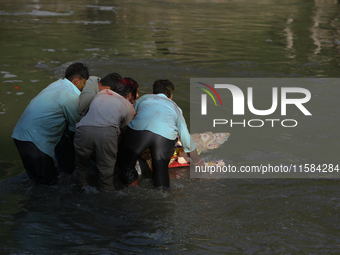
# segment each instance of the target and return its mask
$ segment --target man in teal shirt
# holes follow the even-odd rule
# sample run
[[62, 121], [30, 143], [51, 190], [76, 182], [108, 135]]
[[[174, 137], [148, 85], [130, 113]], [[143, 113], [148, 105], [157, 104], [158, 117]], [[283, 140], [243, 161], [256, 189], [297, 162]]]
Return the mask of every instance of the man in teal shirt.
[[26, 171], [30, 178], [38, 184], [54, 185], [57, 181], [58, 172], [54, 164], [55, 148], [67, 126], [69, 131], [75, 132], [75, 125], [79, 120], [78, 108], [79, 100], [79, 95], [89, 77], [89, 73], [87, 67], [81, 63], [74, 63], [69, 66], [65, 73], [65, 78], [57, 81], [51, 84], [39, 93], [30, 103], [20, 118], [14, 129], [12, 136], [19, 152]]
[[194, 164], [202, 166], [204, 165], [203, 161], [198, 156], [195, 143], [191, 137], [181, 110], [178, 106], [172, 99], [174, 87], [173, 83], [168, 80], [156, 80], [153, 85], [153, 94], [148, 94], [143, 96], [136, 101], [134, 105], [136, 112], [134, 119], [130, 122], [124, 134], [118, 151], [117, 166], [121, 173], [121, 177], [123, 181], [131, 186], [138, 185], [138, 174], [135, 168], [136, 162], [141, 153], [147, 149], [150, 149], [152, 160], [152, 176], [154, 186], [159, 187], [170, 187], [170, 180], [168, 170], [168, 165], [170, 160], [173, 155], [177, 136], [179, 136], [185, 152], [189, 153]]

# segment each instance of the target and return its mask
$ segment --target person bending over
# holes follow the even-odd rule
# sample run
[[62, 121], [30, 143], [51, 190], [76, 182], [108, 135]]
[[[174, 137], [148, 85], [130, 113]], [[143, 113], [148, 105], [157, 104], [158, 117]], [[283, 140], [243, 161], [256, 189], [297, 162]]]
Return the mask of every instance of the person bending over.
[[135, 168], [136, 161], [141, 153], [148, 149], [150, 150], [152, 159], [152, 178], [155, 187], [170, 187], [170, 182], [168, 169], [168, 165], [174, 151], [177, 135], [179, 135], [181, 141], [185, 152], [190, 152], [191, 159], [198, 165], [204, 164], [199, 157], [196, 150], [196, 146], [189, 133], [182, 111], [172, 99], [174, 86], [170, 80], [156, 80], [153, 85], [153, 94], [147, 94], [138, 99], [135, 103], [136, 116], [130, 123], [126, 129], [119, 148], [117, 166], [121, 173], [122, 179], [126, 184], [133, 185], [138, 185], [138, 174]]
[[[127, 77], [126, 76], [123, 80], [122, 78], [122, 82], [124, 86], [117, 86], [114, 91], [119, 94], [125, 97], [129, 100], [131, 104], [135, 104], [134, 103], [139, 96], [138, 92], [138, 88], [139, 86], [137, 82], [131, 78]], [[130, 93], [129, 90], [126, 90], [126, 87], [131, 88], [129, 89], [135, 93]]]
[[94, 98], [91, 104], [88, 112], [77, 125], [74, 142], [75, 152], [77, 177], [80, 185], [83, 187], [89, 184], [89, 172], [91, 168], [90, 159], [94, 152], [96, 155], [96, 165], [98, 169], [98, 188], [102, 191], [108, 191], [113, 189], [113, 175], [117, 156], [118, 144], [118, 139], [122, 128], [126, 126], [134, 117], [135, 111], [131, 103], [135, 99], [138, 94], [138, 83], [132, 79], [127, 80], [125, 77], [122, 82], [109, 89], [105, 89], [99, 92]]
[[20, 118], [15, 127], [12, 136], [20, 155], [25, 169], [30, 178], [37, 184], [55, 185], [57, 181], [58, 172], [54, 164], [55, 148], [63, 134], [66, 127], [72, 132], [75, 132], [75, 124], [79, 121], [78, 108], [80, 92], [89, 76], [88, 68], [83, 63], [74, 63], [67, 68], [65, 74], [65, 78], [54, 82], [41, 91], [29, 104]]
[[122, 78], [119, 74], [115, 73], [110, 73], [103, 78], [101, 79], [98, 77], [94, 76], [90, 76], [88, 80], [86, 81], [85, 86], [81, 93], [79, 97], [79, 105], [78, 112], [80, 116], [80, 118], [84, 117], [88, 111], [91, 103], [97, 93], [98, 93], [104, 89], [110, 89], [115, 90], [115, 88], [117, 84], [122, 82]]

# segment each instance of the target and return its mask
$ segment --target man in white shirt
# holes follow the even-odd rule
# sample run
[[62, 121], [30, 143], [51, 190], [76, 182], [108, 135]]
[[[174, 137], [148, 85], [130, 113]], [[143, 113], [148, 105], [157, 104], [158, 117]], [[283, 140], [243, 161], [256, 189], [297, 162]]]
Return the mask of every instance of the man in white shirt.
[[[116, 162], [118, 146], [118, 139], [122, 128], [126, 126], [134, 117], [135, 111], [132, 104], [138, 94], [138, 83], [131, 79], [124, 78], [120, 84], [116, 84], [115, 88], [109, 89], [105, 89], [99, 92], [94, 98], [87, 113], [77, 125], [74, 142], [76, 157], [76, 167], [78, 180], [81, 186], [86, 186], [89, 182], [89, 170], [91, 169], [90, 158], [94, 152], [96, 155], [96, 164], [99, 176], [98, 181], [98, 188], [103, 191], [113, 190], [113, 175]], [[115, 93], [112, 89], [116, 91]]]
[[97, 93], [104, 89], [111, 89], [111, 87], [114, 92], [114, 89], [117, 84], [122, 82], [122, 78], [119, 74], [115, 73], [111, 73], [105, 76], [106, 77], [101, 78], [94, 76], [90, 76], [88, 80], [86, 81], [85, 86], [81, 93], [79, 97], [79, 103], [78, 112], [80, 116], [80, 118], [84, 117], [88, 111], [91, 103]]

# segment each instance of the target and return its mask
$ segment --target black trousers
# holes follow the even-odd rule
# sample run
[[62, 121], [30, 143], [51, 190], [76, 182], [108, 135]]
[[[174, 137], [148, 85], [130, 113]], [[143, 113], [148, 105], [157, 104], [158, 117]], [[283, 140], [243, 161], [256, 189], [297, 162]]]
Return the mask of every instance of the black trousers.
[[50, 186], [56, 184], [58, 180], [57, 175], [58, 177], [58, 172], [54, 164], [53, 158], [39, 150], [37, 146], [33, 143], [28, 141], [21, 141], [14, 139], [14, 142], [18, 150], [22, 160], [25, 169], [27, 173], [32, 180], [38, 184], [44, 184]]
[[169, 140], [159, 135], [146, 130], [141, 131], [130, 129], [132, 128], [127, 127], [124, 133], [118, 149], [117, 165], [123, 180], [125, 183], [130, 184], [137, 180], [138, 174], [135, 168], [136, 161], [141, 153], [148, 149], [150, 150], [152, 159], [152, 165], [153, 171], [152, 176], [155, 187], [170, 187], [170, 181], [168, 169], [168, 165], [172, 156], [173, 156], [176, 140]]
[[63, 134], [63, 135], [58, 143], [55, 148], [55, 153], [58, 165], [58, 169], [62, 172], [69, 173], [67, 174], [72, 174], [75, 169], [75, 151], [73, 143], [75, 133], [70, 131], [66, 128]]

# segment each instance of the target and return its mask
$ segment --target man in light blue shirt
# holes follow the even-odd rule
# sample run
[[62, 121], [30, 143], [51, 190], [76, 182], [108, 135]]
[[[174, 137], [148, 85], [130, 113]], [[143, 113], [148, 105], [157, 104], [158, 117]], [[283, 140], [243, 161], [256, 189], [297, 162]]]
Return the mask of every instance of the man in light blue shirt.
[[123, 136], [118, 152], [117, 166], [122, 173], [122, 178], [124, 182], [130, 185], [138, 184], [138, 174], [135, 168], [136, 161], [140, 154], [147, 149], [150, 149], [152, 160], [153, 178], [154, 186], [161, 187], [170, 187], [168, 168], [169, 162], [173, 154], [177, 136], [179, 136], [185, 152], [190, 153], [191, 158], [195, 164], [203, 164], [197, 153], [195, 144], [191, 137], [181, 110], [174, 101], [171, 100], [174, 86], [170, 80], [157, 80], [153, 85], [153, 94], [144, 95], [135, 102], [136, 117], [130, 123]]
[[65, 78], [52, 83], [38, 94], [29, 104], [20, 118], [14, 129], [12, 136], [19, 152], [26, 171], [30, 178], [38, 184], [54, 185], [57, 181], [58, 172], [54, 164], [55, 148], [67, 126], [70, 132], [75, 132], [75, 125], [79, 120], [78, 108], [79, 100], [79, 95], [89, 77], [89, 73], [87, 67], [81, 63], [74, 63], [69, 66], [65, 73]]

